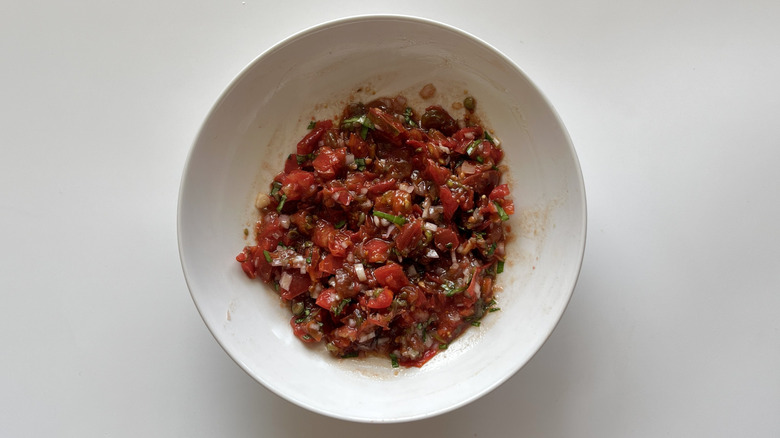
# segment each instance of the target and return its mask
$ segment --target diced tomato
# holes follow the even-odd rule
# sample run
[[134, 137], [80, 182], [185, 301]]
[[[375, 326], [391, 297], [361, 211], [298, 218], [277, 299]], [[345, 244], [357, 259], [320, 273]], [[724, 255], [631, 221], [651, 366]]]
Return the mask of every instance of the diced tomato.
[[465, 292], [469, 297], [474, 298], [479, 298], [478, 293], [479, 293], [477, 289], [481, 282], [480, 272], [485, 268], [482, 266], [478, 266], [475, 270], [470, 283], [466, 291]]
[[368, 241], [363, 244], [363, 249], [366, 259], [370, 263], [383, 263], [387, 260], [390, 249], [390, 244], [377, 238], [375, 238]]
[[316, 148], [319, 141], [327, 130], [331, 128], [333, 124], [331, 120], [324, 120], [316, 123], [315, 127], [298, 142], [297, 149], [297, 155], [306, 155], [312, 153]]
[[328, 244], [328, 248], [333, 255], [340, 257], [346, 257], [348, 250], [353, 245], [349, 235], [345, 232], [339, 231], [333, 234]]
[[439, 227], [434, 234], [434, 241], [437, 248], [441, 251], [448, 251], [457, 248], [459, 244], [459, 240], [457, 232], [449, 228]]
[[317, 187], [315, 184], [314, 174], [301, 170], [294, 170], [285, 175], [281, 190], [288, 200], [299, 200], [311, 197], [317, 191]]
[[396, 180], [392, 178], [387, 180], [383, 180], [376, 182], [371, 183], [368, 189], [368, 194], [381, 194], [396, 187]]
[[300, 166], [298, 162], [297, 156], [294, 154], [290, 154], [285, 161], [284, 168], [284, 173], [289, 173], [293, 171], [294, 170], [300, 170]]
[[486, 171], [480, 172], [465, 178], [463, 184], [473, 188], [473, 189], [478, 195], [487, 194], [495, 188], [499, 181], [501, 176], [500, 172], [493, 170], [488, 170]]
[[407, 223], [401, 228], [400, 232], [396, 238], [396, 248], [402, 252], [407, 253], [409, 249], [414, 249], [421, 239], [423, 234], [422, 229], [422, 220], [416, 220]]
[[306, 292], [311, 284], [311, 280], [307, 274], [301, 274], [297, 271], [291, 271], [290, 274], [292, 278], [288, 289], [282, 289], [280, 294], [282, 298], [286, 300], [290, 300], [303, 293]]
[[330, 222], [323, 220], [318, 220], [315, 225], [314, 230], [312, 234], [312, 242], [321, 248], [327, 249], [332, 236], [336, 231], [334, 227]]
[[451, 174], [449, 170], [438, 165], [430, 159], [426, 159], [426, 175], [432, 179], [437, 185], [443, 185], [447, 180]]
[[408, 278], [406, 276], [401, 265], [394, 263], [390, 263], [374, 270], [374, 275], [377, 281], [383, 286], [388, 287], [393, 290], [396, 291], [409, 284]]
[[334, 288], [327, 288], [329, 289], [322, 290], [316, 300], [316, 305], [329, 311], [341, 300]]
[[370, 108], [367, 115], [370, 121], [374, 124], [375, 130], [383, 134], [386, 139], [392, 143], [397, 145], [402, 143], [406, 136], [406, 130], [401, 122], [391, 115], [378, 108]]
[[319, 266], [320, 271], [325, 272], [329, 274], [335, 274], [337, 269], [343, 266], [344, 258], [340, 257], [337, 257], [332, 254], [328, 254], [320, 261]]
[[290, 320], [290, 324], [293, 330], [294, 335], [304, 342], [308, 343], [319, 342], [323, 337], [322, 324], [321, 326], [322, 319], [320, 310], [315, 309], [308, 317], [303, 318], [293, 315]]
[[490, 192], [489, 197], [490, 200], [494, 200], [499, 198], [503, 198], [509, 196], [510, 192], [507, 184], [502, 184], [497, 186]]
[[370, 147], [368, 143], [364, 140], [356, 132], [351, 132], [349, 138], [347, 142], [347, 146], [355, 158], [364, 158], [369, 156], [370, 151]]
[[479, 126], [472, 126], [470, 127], [462, 128], [453, 135], [452, 138], [455, 144], [454, 149], [457, 153], [465, 154], [468, 147], [473, 141], [480, 139], [483, 135], [483, 129]]
[[391, 305], [393, 298], [393, 292], [386, 287], [379, 291], [370, 297], [367, 304], [367, 307], [373, 309], [383, 309], [388, 307]]
[[451, 220], [454, 214], [458, 207], [458, 203], [453, 196], [451, 190], [445, 186], [439, 186], [439, 194], [444, 210], [444, 216], [447, 221]]
[[312, 163], [313, 166], [317, 175], [324, 180], [330, 180], [334, 178], [344, 170], [346, 166], [346, 149], [344, 148], [333, 149], [328, 147], [322, 147]]

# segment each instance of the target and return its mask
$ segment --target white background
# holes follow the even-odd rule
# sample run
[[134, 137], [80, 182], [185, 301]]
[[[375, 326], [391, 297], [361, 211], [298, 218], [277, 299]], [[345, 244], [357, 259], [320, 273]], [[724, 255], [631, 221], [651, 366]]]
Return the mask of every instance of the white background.
[[[0, 436], [133, 437], [137, 436], [236, 437], [366, 436], [535, 437], [780, 436], [780, 72], [780, 4], [776, 1], [571, 1], [395, 2], [123, 1], [6, 1], [0, 8]], [[323, 21], [363, 13], [412, 14], [454, 25], [492, 44], [515, 61], [553, 102], [568, 129], [580, 158], [588, 197], [588, 241], [579, 284], [559, 326], [535, 358], [503, 386], [468, 406], [436, 418], [408, 424], [384, 425], [354, 424], [319, 416], [286, 402], [252, 380], [221, 350], [202, 322], [189, 295], [179, 264], [176, 236], [176, 208], [180, 176], [192, 141], [212, 104], [235, 75], [256, 56], [287, 36]]]

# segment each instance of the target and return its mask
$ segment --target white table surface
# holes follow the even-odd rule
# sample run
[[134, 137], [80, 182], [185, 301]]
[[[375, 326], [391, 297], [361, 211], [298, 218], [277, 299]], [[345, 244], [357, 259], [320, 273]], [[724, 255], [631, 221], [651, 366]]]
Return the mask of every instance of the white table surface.
[[[140, 436], [231, 437], [371, 436], [528, 437], [692, 437], [780, 437], [780, 1], [762, 1], [450, 1], [436, 6], [417, 1], [371, 2], [147, 1], [7, 1], [0, 5], [0, 263], [0, 437], [136, 437]], [[482, 38], [515, 60], [552, 101], [569, 130], [582, 164], [588, 199], [588, 243], [579, 283], [560, 325], [534, 359], [503, 386], [466, 407], [429, 420], [395, 425], [354, 424], [323, 417], [292, 405], [253, 381], [221, 350], [201, 320], [186, 288], [177, 253], [176, 208], [180, 177], [190, 145], [210, 107], [233, 77], [256, 56], [290, 34], [327, 20], [363, 13], [411, 14], [448, 23]]]

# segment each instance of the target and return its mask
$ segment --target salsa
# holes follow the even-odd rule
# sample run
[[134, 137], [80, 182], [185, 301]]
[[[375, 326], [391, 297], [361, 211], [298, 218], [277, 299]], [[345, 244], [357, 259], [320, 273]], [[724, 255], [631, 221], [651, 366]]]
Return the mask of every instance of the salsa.
[[498, 309], [494, 296], [496, 279], [504, 267], [506, 233], [504, 223], [515, 210], [499, 166], [504, 154], [497, 139], [482, 127], [473, 113], [475, 99], [467, 98], [463, 117], [457, 120], [441, 106], [431, 105], [420, 114], [408, 106], [403, 96], [347, 104], [338, 119], [311, 121], [308, 132], [297, 144], [296, 153], [288, 155], [283, 170], [274, 178], [268, 193], [259, 193], [256, 203], [261, 215], [255, 227], [255, 245], [246, 246], [236, 259], [247, 276], [271, 284], [291, 310], [290, 324], [295, 335], [304, 343], [324, 343], [331, 354], [343, 358], [378, 354], [389, 358], [393, 367], [422, 366], [470, 326], [478, 326], [483, 316]]

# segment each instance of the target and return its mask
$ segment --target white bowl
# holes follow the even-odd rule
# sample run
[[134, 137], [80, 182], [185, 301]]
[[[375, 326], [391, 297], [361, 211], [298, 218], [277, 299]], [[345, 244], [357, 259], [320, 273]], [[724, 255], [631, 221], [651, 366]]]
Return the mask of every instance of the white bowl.
[[[294, 35], [261, 55], [240, 73], [219, 99], [205, 121], [191, 151], [181, 181], [178, 216], [179, 249], [183, 270], [193, 299], [205, 323], [221, 346], [247, 373], [275, 393], [300, 406], [328, 416], [360, 422], [400, 422], [430, 417], [460, 407], [491, 391], [518, 371], [541, 347], [560, 319], [575, 287], [584, 251], [586, 224], [584, 185], [575, 152], [566, 131], [549, 102], [513, 62], [479, 39], [446, 25], [417, 18], [397, 16], [362, 16], [326, 23]], [[502, 142], [511, 190], [518, 211], [509, 222], [513, 236], [507, 247], [509, 257], [498, 284], [504, 289], [496, 295], [501, 311], [486, 315], [481, 326], [472, 328], [420, 369], [397, 369], [381, 358], [336, 360], [322, 345], [306, 346], [291, 333], [289, 308], [282, 306], [277, 294], [258, 280], [249, 281], [234, 258], [247, 243], [243, 229], [251, 229], [258, 215], [252, 204], [257, 191], [265, 191], [313, 117], [334, 117], [351, 95], [366, 101], [372, 96], [405, 94], [415, 109], [425, 108], [416, 92], [429, 81], [437, 86], [437, 101], [445, 106], [463, 99], [465, 90], [477, 99], [477, 112]]]

